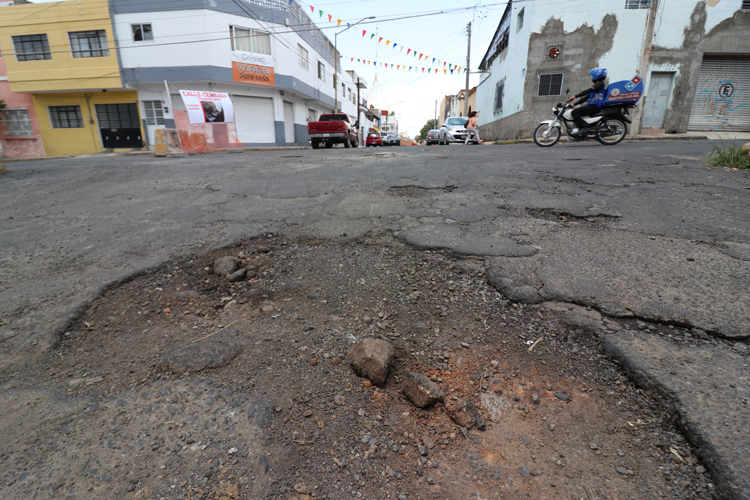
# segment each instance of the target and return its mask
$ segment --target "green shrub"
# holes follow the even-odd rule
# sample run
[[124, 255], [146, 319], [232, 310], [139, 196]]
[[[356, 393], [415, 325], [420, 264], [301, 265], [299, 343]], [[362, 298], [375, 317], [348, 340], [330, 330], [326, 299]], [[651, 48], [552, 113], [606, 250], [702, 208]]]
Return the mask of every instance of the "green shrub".
[[708, 157], [708, 161], [710, 165], [730, 168], [745, 169], [750, 169], [750, 151], [741, 147], [737, 147], [733, 145], [727, 145], [723, 144], [720, 146], [712, 143], [713, 150]]

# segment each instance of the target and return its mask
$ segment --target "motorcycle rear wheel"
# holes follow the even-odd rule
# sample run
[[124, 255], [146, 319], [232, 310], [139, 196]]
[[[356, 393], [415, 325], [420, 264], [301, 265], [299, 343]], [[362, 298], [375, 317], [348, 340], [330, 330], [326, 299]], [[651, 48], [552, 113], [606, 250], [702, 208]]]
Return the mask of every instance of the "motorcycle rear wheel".
[[618, 119], [614, 119], [610, 118], [605, 120], [601, 127], [606, 128], [607, 130], [606, 135], [601, 135], [605, 132], [599, 132], [596, 136], [597, 141], [604, 145], [614, 145], [619, 143], [624, 139], [627, 134], [627, 125], [622, 121]]
[[[533, 139], [536, 144], [541, 147], [552, 147], [558, 142], [561, 136], [561, 131], [559, 127], [546, 124], [540, 124], [536, 129], [534, 133]], [[549, 132], [547, 137], [544, 136], [545, 132]]]

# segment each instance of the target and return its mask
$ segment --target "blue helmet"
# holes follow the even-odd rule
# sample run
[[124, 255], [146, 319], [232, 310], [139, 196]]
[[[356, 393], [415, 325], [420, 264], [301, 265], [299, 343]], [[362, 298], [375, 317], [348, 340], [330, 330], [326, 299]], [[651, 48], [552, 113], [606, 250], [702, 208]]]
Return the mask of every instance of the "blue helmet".
[[607, 77], [607, 70], [604, 68], [595, 68], [590, 71], [590, 75], [592, 76], [592, 80], [595, 82], [599, 80], [604, 79]]

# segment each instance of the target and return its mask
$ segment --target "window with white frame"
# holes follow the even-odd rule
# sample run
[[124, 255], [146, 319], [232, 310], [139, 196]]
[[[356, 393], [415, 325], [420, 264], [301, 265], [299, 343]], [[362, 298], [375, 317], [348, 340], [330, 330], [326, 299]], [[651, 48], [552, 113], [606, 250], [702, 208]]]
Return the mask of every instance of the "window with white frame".
[[162, 102], [160, 101], [142, 101], [143, 105], [144, 113], [147, 125], [164, 125], [164, 120]]
[[308, 70], [309, 66], [309, 62], [308, 53], [307, 49], [298, 44], [299, 64], [301, 66], [306, 70]]
[[5, 135], [10, 136], [32, 136], [34, 135], [31, 121], [28, 109], [22, 108], [24, 109], [4, 109], [6, 125]]
[[12, 36], [13, 43], [17, 61], [24, 61], [47, 60], [51, 59], [51, 54], [46, 33], [37, 35], [32, 35]]
[[525, 11], [525, 7], [520, 10], [520, 11], [517, 16], [517, 23], [516, 32], [520, 31], [522, 29], [524, 22]]
[[323, 63], [319, 61], [318, 64], [318, 78], [323, 81], [325, 81], [325, 66]]
[[83, 128], [84, 126], [79, 104], [71, 106], [48, 106], [50, 121], [52, 128]]
[[252, 52], [253, 53], [271, 55], [271, 47], [270, 34], [263, 32], [234, 26], [230, 26], [230, 34], [232, 50], [235, 51]]
[[646, 9], [651, 7], [651, 0], [625, 0], [626, 3], [625, 6], [626, 9]]
[[137, 42], [144, 41], [152, 41], [153, 39], [152, 25], [149, 23], [143, 23], [141, 24], [135, 24], [131, 25], [133, 36], [133, 41]]
[[541, 97], [550, 96], [557, 96], [561, 94], [564, 73], [554, 73], [552, 74], [547, 74], [539, 75], [539, 87], [537, 95]]
[[106, 34], [105, 30], [94, 30], [92, 31], [70, 32], [69, 36], [72, 52], [74, 58], [101, 57], [109, 56]]

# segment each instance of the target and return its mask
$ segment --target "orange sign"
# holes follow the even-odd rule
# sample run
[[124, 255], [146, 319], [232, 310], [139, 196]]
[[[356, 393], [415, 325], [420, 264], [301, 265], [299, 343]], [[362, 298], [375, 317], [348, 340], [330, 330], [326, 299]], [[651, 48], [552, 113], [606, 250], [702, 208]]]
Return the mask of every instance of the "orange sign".
[[275, 81], [274, 68], [270, 67], [233, 61], [232, 65], [233, 81], [241, 83], [269, 86], [275, 86]]

